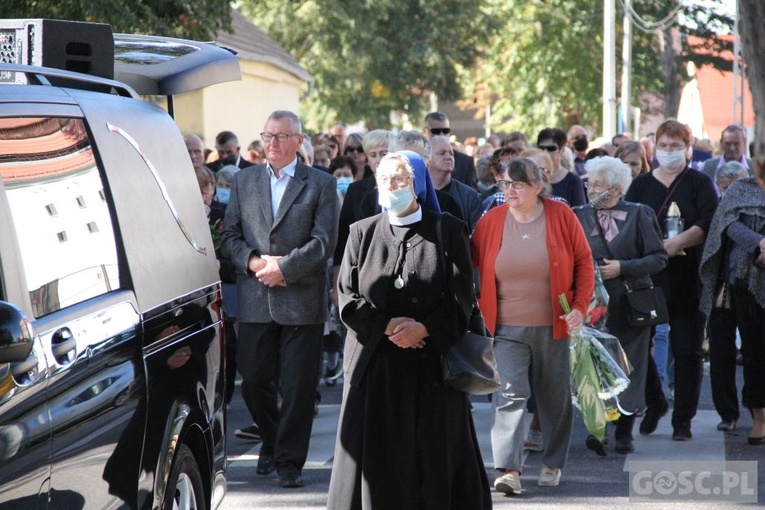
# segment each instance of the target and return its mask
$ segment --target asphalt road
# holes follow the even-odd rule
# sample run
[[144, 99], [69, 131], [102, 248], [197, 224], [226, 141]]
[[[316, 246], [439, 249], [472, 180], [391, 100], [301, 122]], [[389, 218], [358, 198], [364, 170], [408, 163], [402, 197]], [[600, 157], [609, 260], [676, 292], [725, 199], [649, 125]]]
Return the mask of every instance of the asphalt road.
[[[526, 460], [523, 481], [524, 492], [519, 496], [507, 497], [492, 490], [494, 509], [516, 508], [519, 503], [525, 508], [548, 508], [557, 507], [570, 509], [613, 508], [691, 508], [697, 510], [740, 506], [729, 501], [730, 495], [710, 495], [710, 501], [691, 501], [698, 494], [695, 488], [681, 501], [669, 502], [650, 498], [648, 502], [639, 502], [630, 497], [630, 462], [643, 461], [652, 469], [651, 476], [657, 475], [669, 462], [682, 461], [695, 476], [706, 466], [714, 466], [720, 461], [765, 461], [765, 446], [749, 446], [746, 439], [752, 419], [745, 410], [736, 430], [730, 434], [716, 431], [719, 418], [712, 405], [707, 368], [698, 413], [692, 424], [694, 439], [689, 442], [671, 441], [670, 414], [661, 420], [658, 430], [650, 436], [639, 436], [636, 429], [635, 453], [628, 455], [615, 454], [611, 445], [608, 457], [599, 457], [585, 448], [584, 441], [587, 434], [580, 416], [576, 413], [568, 463], [558, 487], [539, 487], [536, 483], [540, 469], [541, 453], [530, 453]], [[221, 510], [325, 509], [342, 389], [341, 383], [329, 389], [322, 384], [320, 389], [323, 397], [314, 425], [308, 461], [303, 473], [306, 485], [299, 489], [283, 489], [279, 487], [276, 473], [264, 477], [254, 474], [260, 444], [240, 440], [233, 435], [235, 429], [246, 425], [251, 421], [238, 393], [228, 409], [228, 493]], [[474, 398], [474, 420], [490, 481], [494, 480], [489, 434], [491, 423], [491, 408], [485, 397]], [[759, 505], [765, 504], [765, 463], [759, 462], [760, 467], [754, 479], [745, 479], [735, 467], [733, 476], [739, 476], [740, 485], [755, 492]], [[714, 485], [699, 478], [701, 488]], [[737, 377], [741, 385], [741, 366]], [[676, 484], [676, 494], [682, 487]]]

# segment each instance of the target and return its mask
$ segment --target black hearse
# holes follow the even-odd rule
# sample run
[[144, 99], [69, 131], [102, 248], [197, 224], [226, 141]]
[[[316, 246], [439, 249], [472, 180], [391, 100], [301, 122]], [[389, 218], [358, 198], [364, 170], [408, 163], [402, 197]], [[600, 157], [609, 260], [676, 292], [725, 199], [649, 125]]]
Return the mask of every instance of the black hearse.
[[217, 508], [225, 494], [224, 347], [220, 307], [220, 286], [213, 244], [193, 169], [179, 130], [166, 112], [138, 94], [171, 95], [241, 77], [235, 55], [213, 45], [173, 39], [112, 34], [108, 25], [42, 20], [0, 20], [0, 509]]

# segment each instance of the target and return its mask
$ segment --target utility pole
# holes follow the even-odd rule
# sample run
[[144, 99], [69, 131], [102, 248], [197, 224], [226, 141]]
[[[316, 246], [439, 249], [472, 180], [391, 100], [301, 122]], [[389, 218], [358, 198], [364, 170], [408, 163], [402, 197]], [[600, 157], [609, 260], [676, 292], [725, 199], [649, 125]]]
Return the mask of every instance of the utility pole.
[[615, 83], [615, 0], [604, 0], [604, 16], [603, 87], [603, 135], [609, 142], [615, 133], [616, 110]]
[[492, 115], [491, 108], [491, 103], [487, 101], [485, 108], [485, 137], [488, 138], [491, 134], [491, 119]]
[[744, 89], [745, 83], [742, 62], [742, 54], [741, 41], [739, 31], [739, 2], [736, 0], [736, 8], [734, 28], [733, 72], [733, 100], [732, 123], [744, 126]]
[[635, 125], [634, 131], [632, 127], [631, 83], [632, 69], [632, 23], [628, 14], [627, 10], [631, 4], [631, 0], [623, 0], [626, 7], [623, 20], [623, 30], [624, 34], [623, 38], [622, 65], [621, 102], [623, 123], [624, 122], [624, 132], [632, 132], [636, 140], [639, 136], [639, 126]]

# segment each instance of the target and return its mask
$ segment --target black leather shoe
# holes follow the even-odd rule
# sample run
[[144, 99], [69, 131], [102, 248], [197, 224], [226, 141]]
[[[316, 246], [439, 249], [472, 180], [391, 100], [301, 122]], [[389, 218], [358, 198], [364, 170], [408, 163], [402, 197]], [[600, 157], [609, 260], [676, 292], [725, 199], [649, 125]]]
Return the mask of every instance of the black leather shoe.
[[265, 454], [260, 454], [257, 465], [256, 472], [259, 475], [263, 476], [267, 475], [271, 473], [275, 470], [273, 455]]
[[594, 451], [598, 456], [607, 456], [607, 453], [602, 442], [597, 439], [594, 435], [588, 435], [586, 439], [586, 447], [590, 450]]
[[729, 420], [723, 419], [717, 426], [717, 430], [719, 431], [728, 432], [732, 432], [735, 428], [736, 424], [736, 420]]
[[304, 482], [301, 475], [298, 473], [289, 473], [280, 476], [280, 486], [283, 488], [299, 488], [304, 486]]
[[692, 436], [690, 423], [679, 423], [674, 425], [673, 426], [673, 434], [672, 438], [676, 441], [688, 441], [692, 439]]
[[748, 437], [748, 444], [753, 445], [764, 445], [765, 443], [765, 436], [760, 436], [762, 437]]
[[616, 438], [615, 451], [621, 454], [628, 454], [634, 452], [635, 448], [634, 447], [634, 442], [632, 438]]
[[644, 435], [648, 435], [654, 432], [658, 426], [658, 423], [661, 418], [666, 415], [669, 409], [668, 403], [664, 400], [663, 406], [657, 409], [651, 408], [647, 410], [639, 428], [640, 434]]

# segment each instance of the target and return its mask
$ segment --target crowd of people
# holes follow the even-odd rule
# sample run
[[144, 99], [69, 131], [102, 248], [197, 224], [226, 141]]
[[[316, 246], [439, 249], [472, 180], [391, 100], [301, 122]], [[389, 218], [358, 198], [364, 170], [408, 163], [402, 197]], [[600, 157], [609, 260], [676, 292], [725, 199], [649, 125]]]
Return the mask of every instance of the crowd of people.
[[[343, 399], [329, 494], [329, 508], [491, 508], [490, 484], [481, 457], [467, 395], [442, 383], [441, 356], [466, 332], [471, 309], [476, 301], [493, 338], [501, 388], [492, 395], [493, 418], [491, 438], [496, 490], [511, 496], [522, 492], [524, 449], [541, 451], [540, 486], [558, 486], [566, 464], [574, 415], [570, 388], [569, 336], [585, 324], [597, 277], [610, 297], [605, 329], [618, 338], [631, 366], [629, 387], [620, 397], [622, 415], [613, 424], [615, 453], [634, 452], [633, 428], [640, 416], [639, 433], [653, 434], [673, 399], [672, 440], [691, 441], [703, 373], [703, 340], [708, 337], [714, 405], [721, 417], [718, 431], [733, 432], [740, 415], [735, 373], [739, 357], [745, 374], [741, 403], [754, 417], [747, 443], [765, 445], [765, 196], [754, 179], [752, 161], [745, 156], [746, 133], [733, 124], [721, 132], [721, 157], [695, 147], [689, 127], [670, 119], [641, 141], [621, 133], [602, 147], [593, 147], [583, 126], [541, 128], [532, 145], [523, 133], [456, 142], [445, 113], [428, 113], [421, 129], [397, 132], [381, 129], [347, 135], [342, 124], [308, 138], [294, 112], [276, 111], [269, 116], [260, 139], [241, 152], [236, 135], [225, 130], [215, 138], [215, 152], [208, 161], [201, 139], [191, 134], [185, 138], [209, 218], [221, 270], [229, 363], [227, 399], [232, 399], [235, 370], [242, 376], [241, 392], [254, 424], [236, 431], [238, 437], [263, 441], [256, 470], [262, 476], [278, 470], [281, 487], [300, 487], [322, 380], [328, 386], [343, 380]], [[651, 327], [627, 321], [628, 294], [633, 289], [660, 287], [667, 305], [668, 322]], [[609, 442], [590, 435], [586, 447], [607, 456]], [[527, 435], [527, 412], [534, 416]], [[564, 312], [560, 296], [571, 306]]]

